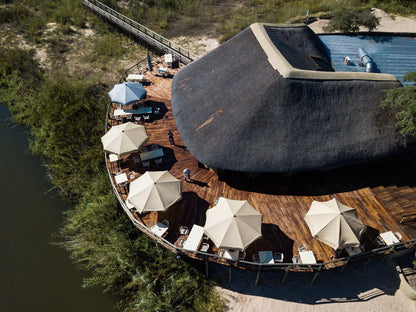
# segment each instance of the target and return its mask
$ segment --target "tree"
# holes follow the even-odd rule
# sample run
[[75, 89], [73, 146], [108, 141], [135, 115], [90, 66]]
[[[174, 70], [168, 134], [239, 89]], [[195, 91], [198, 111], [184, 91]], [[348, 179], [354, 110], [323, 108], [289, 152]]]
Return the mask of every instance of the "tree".
[[[416, 135], [416, 88], [415, 84], [411, 85], [408, 85], [401, 88], [386, 90], [386, 99], [380, 103], [380, 107], [386, 109], [397, 109], [396, 117], [397, 121], [396, 126], [401, 134], [405, 136], [408, 135], [412, 136]], [[409, 72], [404, 76], [403, 80], [406, 81], [416, 82], [416, 72]]]
[[329, 26], [323, 27], [324, 31], [329, 32], [337, 31], [338, 30], [342, 32], [355, 32], [359, 31], [360, 27], [364, 27], [371, 31], [377, 28], [379, 24], [379, 18], [375, 16], [368, 10], [358, 11], [360, 10], [351, 10], [346, 9], [342, 10], [339, 10], [335, 12], [328, 25]]

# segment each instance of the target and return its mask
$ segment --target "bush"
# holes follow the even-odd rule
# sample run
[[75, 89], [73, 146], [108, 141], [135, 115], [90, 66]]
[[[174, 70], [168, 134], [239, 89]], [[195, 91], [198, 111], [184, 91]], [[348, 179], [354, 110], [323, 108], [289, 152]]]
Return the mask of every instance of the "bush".
[[[394, 109], [399, 111], [396, 114], [396, 119], [397, 121], [396, 126], [400, 132], [404, 136], [416, 136], [416, 85], [409, 85], [401, 88], [386, 90], [386, 99], [381, 103], [380, 107], [384, 109]], [[404, 76], [404, 80], [416, 82], [416, 72], [410, 72]]]
[[375, 16], [368, 10], [358, 11], [354, 10], [344, 9], [335, 12], [329, 23], [330, 24], [322, 29], [327, 32], [332, 32], [338, 30], [342, 32], [354, 32], [359, 31], [360, 27], [364, 27], [371, 31], [377, 28], [379, 24], [379, 19]]

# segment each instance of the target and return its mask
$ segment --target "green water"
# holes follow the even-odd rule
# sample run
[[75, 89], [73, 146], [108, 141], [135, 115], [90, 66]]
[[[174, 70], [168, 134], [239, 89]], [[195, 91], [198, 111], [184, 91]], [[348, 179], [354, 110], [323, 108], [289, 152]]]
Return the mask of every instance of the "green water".
[[50, 245], [53, 240], [52, 235], [56, 233], [62, 221], [62, 212], [68, 208], [54, 191], [45, 194], [52, 186], [46, 177], [46, 171], [41, 165], [40, 159], [31, 155], [28, 149], [28, 137], [23, 127], [17, 126], [10, 121], [10, 113], [0, 102], [0, 196], [1, 200], [0, 215], [0, 312], [7, 312], [33, 312], [42, 311], [73, 312], [94, 311], [98, 312], [115, 311], [114, 306], [116, 302], [114, 297], [103, 294], [101, 289], [82, 289], [81, 285], [83, 272], [77, 270], [69, 260], [67, 252], [58, 247]]

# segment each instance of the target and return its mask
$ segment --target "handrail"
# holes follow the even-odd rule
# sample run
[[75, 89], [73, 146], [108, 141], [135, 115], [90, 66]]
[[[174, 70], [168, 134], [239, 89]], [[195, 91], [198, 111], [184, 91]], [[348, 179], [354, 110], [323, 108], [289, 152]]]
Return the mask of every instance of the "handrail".
[[123, 28], [123, 29], [145, 41], [152, 46], [163, 52], [170, 52], [176, 56], [182, 63], [187, 64], [199, 58], [199, 56], [176, 44], [148, 28], [114, 10], [100, 2], [96, 0], [81, 0], [82, 4], [83, 4], [115, 24]]

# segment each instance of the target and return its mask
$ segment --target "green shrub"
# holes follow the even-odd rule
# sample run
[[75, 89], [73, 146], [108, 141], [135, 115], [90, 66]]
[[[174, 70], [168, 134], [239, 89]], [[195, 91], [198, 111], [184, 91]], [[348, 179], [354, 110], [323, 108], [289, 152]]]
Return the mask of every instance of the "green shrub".
[[354, 32], [359, 31], [360, 27], [364, 27], [371, 31], [377, 28], [379, 24], [379, 19], [375, 16], [368, 10], [359, 11], [350, 9], [343, 9], [335, 12], [328, 25], [329, 26], [323, 27], [324, 31], [329, 32], [337, 31], [338, 30], [342, 32]]
[[[410, 85], [401, 88], [386, 90], [386, 98], [380, 105], [381, 108], [386, 109], [393, 109], [398, 112], [396, 114], [396, 119], [397, 121], [396, 126], [400, 132], [404, 136], [412, 136], [416, 135], [416, 85]], [[416, 82], [416, 72], [410, 72], [404, 76], [404, 80]]]

